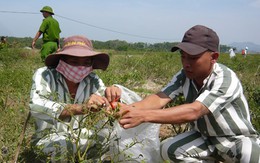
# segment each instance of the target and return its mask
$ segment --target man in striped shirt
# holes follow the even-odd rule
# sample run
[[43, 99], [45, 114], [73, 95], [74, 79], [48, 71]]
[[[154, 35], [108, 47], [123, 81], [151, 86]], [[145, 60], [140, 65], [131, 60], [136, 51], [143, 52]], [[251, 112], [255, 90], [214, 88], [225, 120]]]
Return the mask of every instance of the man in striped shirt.
[[[172, 48], [172, 52], [179, 50], [183, 67], [172, 79], [167, 86], [162, 89], [159, 93], [151, 95], [141, 101], [121, 108], [120, 110], [123, 116], [120, 121], [123, 128], [131, 128], [145, 122], [149, 122], [167, 124], [178, 124], [190, 122], [191, 126], [191, 130], [165, 140], [161, 144], [161, 153], [162, 159], [174, 162], [202, 162], [209, 158], [214, 158], [215, 160], [231, 162], [250, 162], [259, 163], [260, 157], [259, 135], [252, 125], [250, 119], [248, 104], [244, 95], [242, 86], [236, 74], [229, 68], [216, 62], [219, 56], [218, 48], [219, 46], [219, 39], [215, 31], [207, 27], [200, 25], [196, 25], [188, 30], [184, 36], [182, 42]], [[180, 95], [184, 95], [186, 103], [185, 104], [164, 109], [165, 105]]]
[[[63, 49], [55, 54], [48, 55], [45, 61], [46, 66], [38, 69], [34, 74], [30, 97], [30, 109], [32, 117], [35, 119], [36, 131], [32, 138], [32, 145], [38, 147], [44, 153], [50, 156], [52, 162], [59, 161], [75, 161], [75, 156], [84, 158], [88, 158], [92, 156], [84, 154], [84, 150], [88, 149], [100, 140], [100, 143], [109, 138], [109, 126], [106, 117], [97, 122], [94, 121], [99, 119], [93, 115], [102, 114], [99, 110], [110, 106], [109, 102], [119, 98], [122, 92], [120, 88], [114, 86], [106, 87], [103, 82], [93, 71], [93, 69], [99, 69], [106, 70], [109, 64], [109, 58], [108, 54], [94, 51], [90, 40], [82, 36], [72, 36], [65, 39]], [[104, 151], [97, 151], [91, 159], [97, 158], [101, 157]], [[108, 142], [105, 141], [104, 148], [104, 150]]]

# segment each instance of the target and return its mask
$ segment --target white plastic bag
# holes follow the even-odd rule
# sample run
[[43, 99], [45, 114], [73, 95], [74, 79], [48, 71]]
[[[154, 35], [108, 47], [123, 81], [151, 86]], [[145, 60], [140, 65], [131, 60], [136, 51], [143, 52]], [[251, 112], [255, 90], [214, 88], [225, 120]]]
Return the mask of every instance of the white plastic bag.
[[[114, 137], [111, 141], [110, 148], [110, 152], [113, 161], [118, 162], [138, 162], [157, 163], [161, 161], [160, 152], [159, 153], [160, 148], [160, 144], [159, 135], [160, 124], [148, 123], [144, 123], [136, 127], [128, 129], [124, 129], [118, 124], [117, 120], [114, 124], [114, 129], [113, 133]], [[137, 101], [141, 100], [141, 97], [134, 92], [120, 85], [115, 85], [122, 89], [122, 93], [121, 100], [125, 103], [130, 104]]]

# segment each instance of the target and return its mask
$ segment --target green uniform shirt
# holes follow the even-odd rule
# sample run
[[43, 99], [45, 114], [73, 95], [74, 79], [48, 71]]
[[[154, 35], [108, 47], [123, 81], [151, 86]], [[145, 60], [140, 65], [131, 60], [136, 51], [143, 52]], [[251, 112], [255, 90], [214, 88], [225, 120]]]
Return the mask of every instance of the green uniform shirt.
[[50, 42], [48, 41], [57, 42], [59, 40], [60, 36], [59, 34], [61, 33], [61, 29], [60, 29], [58, 21], [51, 16], [49, 16], [45, 18], [42, 23], [39, 30], [40, 31], [43, 33], [43, 42]]

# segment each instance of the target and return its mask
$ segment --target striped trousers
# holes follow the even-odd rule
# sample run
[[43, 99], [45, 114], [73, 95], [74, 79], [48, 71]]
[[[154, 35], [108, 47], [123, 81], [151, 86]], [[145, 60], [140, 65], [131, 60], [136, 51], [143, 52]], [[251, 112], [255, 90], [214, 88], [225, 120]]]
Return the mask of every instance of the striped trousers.
[[167, 160], [171, 162], [213, 162], [218, 161], [227, 162], [256, 163], [260, 163], [260, 142], [259, 138], [253, 137], [248, 137], [241, 135], [242, 136], [220, 137], [205, 137], [198, 132], [193, 130], [189, 131], [167, 139], [162, 141], [160, 149], [161, 149], [161, 155], [163, 160]]

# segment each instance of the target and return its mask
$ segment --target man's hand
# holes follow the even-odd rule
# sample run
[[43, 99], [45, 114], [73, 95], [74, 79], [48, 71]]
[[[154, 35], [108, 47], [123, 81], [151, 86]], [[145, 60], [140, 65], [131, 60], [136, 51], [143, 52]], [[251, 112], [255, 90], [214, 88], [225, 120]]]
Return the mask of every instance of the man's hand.
[[120, 88], [119, 88], [115, 86], [110, 86], [112, 87], [107, 87], [105, 91], [105, 96], [109, 102], [112, 102], [116, 100], [120, 99], [121, 93], [122, 93]]
[[35, 44], [38, 39], [42, 34], [42, 32], [40, 31], [38, 31], [35, 36], [33, 40], [31, 45], [32, 47], [33, 50], [35, 48]]
[[94, 94], [92, 94], [86, 104], [84, 104], [86, 108], [91, 109], [93, 111], [98, 111], [99, 108], [103, 108], [108, 106], [110, 105], [108, 101], [105, 97], [102, 97], [98, 95]]
[[31, 46], [33, 50], [35, 47], [35, 41], [33, 40]]
[[146, 113], [145, 113], [146, 111], [139, 109], [136, 108], [132, 106], [127, 106], [125, 105], [124, 107], [120, 109], [119, 114], [120, 119], [119, 122], [121, 126], [125, 129], [126, 129], [138, 126], [139, 125], [144, 122], [145, 122], [144, 118]]

